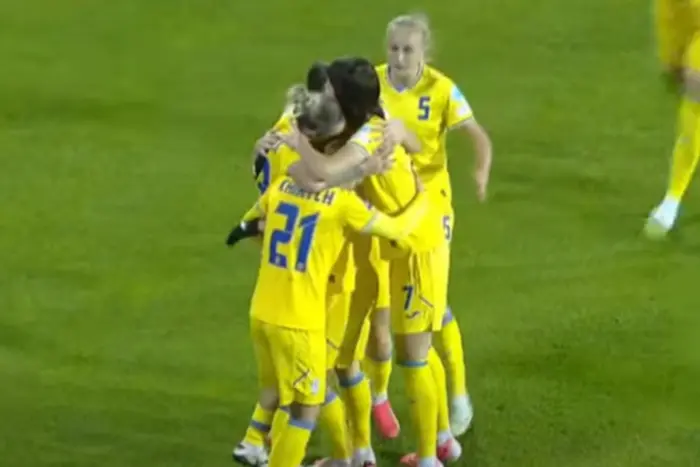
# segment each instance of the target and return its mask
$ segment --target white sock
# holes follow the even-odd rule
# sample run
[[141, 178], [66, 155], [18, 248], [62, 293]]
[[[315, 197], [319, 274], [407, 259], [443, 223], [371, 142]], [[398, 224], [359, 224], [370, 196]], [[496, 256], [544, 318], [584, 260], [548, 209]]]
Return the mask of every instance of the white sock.
[[448, 430], [449, 431], [442, 431], [438, 433], [438, 445], [442, 445], [447, 442], [453, 439], [453, 437], [452, 433]]
[[436, 457], [430, 457], [428, 458], [420, 458], [419, 461], [419, 467], [434, 467], [438, 465]]
[[673, 226], [678, 215], [680, 204], [679, 200], [669, 196], [666, 196], [659, 206], [654, 211], [653, 215], [656, 220], [661, 223], [664, 227], [669, 228]]
[[375, 406], [383, 403], [387, 401], [388, 400], [388, 396], [385, 392], [384, 394], [376, 394], [372, 396], [373, 402], [373, 406]]
[[376, 463], [376, 457], [372, 449], [373, 448], [359, 448], [355, 450], [353, 456], [354, 462], [361, 465], [366, 462]]
[[452, 409], [461, 409], [468, 410], [471, 406], [471, 401], [469, 395], [461, 395], [453, 397], [451, 401], [451, 405]]

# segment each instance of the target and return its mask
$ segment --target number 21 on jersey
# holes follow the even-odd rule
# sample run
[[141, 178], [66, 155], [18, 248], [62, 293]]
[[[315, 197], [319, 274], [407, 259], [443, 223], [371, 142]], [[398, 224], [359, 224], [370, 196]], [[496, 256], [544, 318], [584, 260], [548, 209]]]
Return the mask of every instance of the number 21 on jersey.
[[275, 212], [276, 215], [282, 215], [285, 219], [285, 225], [283, 229], [275, 229], [271, 234], [269, 248], [269, 260], [270, 264], [282, 268], [288, 268], [288, 260], [287, 256], [279, 251], [281, 246], [290, 244], [294, 236], [295, 230], [300, 230], [301, 234], [296, 255], [296, 262], [293, 268], [299, 272], [306, 272], [312, 242], [319, 216], [318, 213], [299, 218], [300, 211], [298, 206], [292, 203], [282, 202], [278, 206]]

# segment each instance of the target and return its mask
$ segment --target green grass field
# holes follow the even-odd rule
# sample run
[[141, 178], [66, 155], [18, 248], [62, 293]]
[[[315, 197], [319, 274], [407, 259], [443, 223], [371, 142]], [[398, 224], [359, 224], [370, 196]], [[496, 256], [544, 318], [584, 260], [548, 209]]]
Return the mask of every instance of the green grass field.
[[[277, 117], [288, 85], [301, 80], [311, 60], [358, 53], [381, 61], [384, 24], [411, 6], [398, 0], [348, 2], [207, 0], [0, 0], [0, 465], [11, 467], [228, 466], [230, 449], [243, 433], [256, 396], [254, 363], [247, 327], [248, 302], [258, 266], [254, 244], [229, 252], [222, 243], [229, 227], [255, 198], [248, 155], [253, 141]], [[460, 465], [479, 467], [680, 467], [700, 465], [700, 294], [700, 195], [691, 189], [678, 234], [664, 244], [651, 244], [638, 237], [645, 215], [663, 193], [675, 115], [674, 100], [662, 86], [654, 56], [648, 3], [641, 0], [471, 0], [424, 3], [433, 20], [437, 42], [436, 64], [459, 83], [494, 140], [496, 160], [489, 203], [477, 205], [470, 180], [471, 156], [468, 144], [455, 137], [450, 150], [458, 213], [451, 300], [465, 333], [472, 396], [478, 409], [475, 430], [464, 440], [468, 451]], [[411, 444], [406, 435], [396, 443], [377, 443], [384, 465], [392, 465]], [[400, 417], [408, 425], [399, 371], [392, 387]], [[322, 453], [323, 437], [314, 440], [313, 453]]]

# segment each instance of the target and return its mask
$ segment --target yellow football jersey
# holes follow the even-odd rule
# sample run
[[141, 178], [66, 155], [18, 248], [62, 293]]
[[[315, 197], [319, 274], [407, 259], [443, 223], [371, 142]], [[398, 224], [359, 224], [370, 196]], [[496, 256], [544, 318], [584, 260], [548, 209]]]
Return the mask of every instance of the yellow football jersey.
[[[291, 165], [299, 160], [299, 154], [285, 145], [280, 145], [272, 150], [257, 157], [262, 158], [260, 168], [256, 174], [256, 182], [261, 195], [265, 192], [272, 182], [278, 178], [284, 176]], [[342, 251], [337, 263], [334, 267], [329, 278], [331, 288], [338, 290], [350, 291], [354, 289], [355, 280], [355, 274], [354, 259], [351, 253], [351, 246], [349, 241]], [[272, 128], [274, 131], [287, 132], [292, 129], [292, 114], [286, 110]]]
[[402, 215], [394, 218], [384, 216], [366, 204], [353, 191], [335, 188], [318, 193], [305, 192], [295, 185], [290, 177], [279, 177], [268, 189], [252, 209], [245, 214], [244, 221], [265, 215], [266, 221], [259, 273], [251, 305], [251, 316], [262, 322], [295, 329], [318, 330], [325, 329], [326, 319], [328, 278], [346, 242], [347, 229], [382, 235], [399, 240], [406, 236], [423, 216], [428, 206], [426, 196], [418, 197]]
[[[402, 212], [417, 195], [417, 185], [416, 174], [411, 158], [401, 146], [397, 146], [393, 155], [395, 162], [391, 169], [385, 173], [367, 177], [358, 187], [358, 193], [372, 205], [384, 213], [395, 215]], [[431, 210], [424, 218], [419, 226], [405, 241], [405, 246], [414, 251], [424, 251], [432, 249], [443, 241], [444, 235], [441, 222], [441, 211], [435, 220], [438, 210]], [[360, 145], [370, 154], [381, 144], [379, 121], [379, 117], [373, 117], [350, 138], [350, 142]], [[382, 256], [391, 256], [395, 254], [396, 247], [387, 242], [382, 242]], [[435, 197], [429, 197], [434, 201]]]
[[382, 106], [391, 117], [401, 119], [409, 130], [415, 133], [421, 141], [423, 151], [412, 156], [421, 179], [429, 190], [444, 191], [444, 195], [451, 203], [451, 186], [447, 170], [446, 135], [448, 130], [473, 117], [472, 109], [460, 89], [446, 76], [432, 67], [425, 66], [420, 79], [411, 89], [397, 89], [388, 79], [388, 66], [384, 64], [377, 67], [381, 85], [381, 98]]
[[654, 0], [654, 11], [656, 27], [658, 52], [659, 58], [664, 66], [671, 68], [685, 66], [696, 69], [700, 66], [695, 51], [689, 49], [692, 42], [698, 41], [697, 37], [700, 29], [700, 0]]
[[[275, 179], [286, 174], [288, 167], [299, 160], [299, 155], [294, 151], [285, 145], [280, 145], [274, 149], [265, 153], [258, 154], [258, 160], [256, 160], [256, 166], [254, 169], [254, 173], [259, 192], [263, 194]], [[292, 126], [292, 116], [289, 111], [285, 111], [273, 126], [271, 130], [281, 132], [287, 132], [291, 130]]]

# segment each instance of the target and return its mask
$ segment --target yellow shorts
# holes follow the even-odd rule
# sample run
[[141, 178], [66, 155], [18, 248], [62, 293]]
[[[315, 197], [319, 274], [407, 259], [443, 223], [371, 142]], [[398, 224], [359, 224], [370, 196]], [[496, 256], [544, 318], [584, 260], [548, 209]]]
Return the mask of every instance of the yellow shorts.
[[356, 315], [354, 319], [352, 314], [346, 326], [344, 337], [339, 349], [335, 363], [335, 368], [348, 369], [354, 361], [361, 361], [364, 359], [370, 332], [370, 316], [363, 317]]
[[277, 388], [281, 406], [287, 406], [293, 403], [308, 405], [319, 405], [324, 402], [326, 389], [326, 351], [325, 332], [321, 330], [314, 331], [293, 329], [279, 326], [251, 319], [251, 332], [258, 368], [259, 384], [261, 388]]
[[352, 295], [352, 291], [341, 291], [329, 291], [327, 301], [328, 310], [326, 328], [326, 344], [327, 348], [326, 361], [326, 367], [328, 370], [335, 368], [336, 363], [342, 342], [346, 331]]
[[390, 297], [389, 261], [383, 258], [381, 252], [380, 241], [378, 237], [364, 235], [356, 237], [353, 243], [354, 260], [357, 270], [355, 289], [366, 295], [364, 302], [371, 302], [370, 309], [374, 309], [389, 308], [391, 304]]
[[392, 329], [395, 334], [413, 334], [440, 330], [447, 303], [447, 297], [449, 273], [449, 244], [445, 242], [434, 250], [420, 253], [410, 253], [404, 257], [391, 260], [391, 291]]

